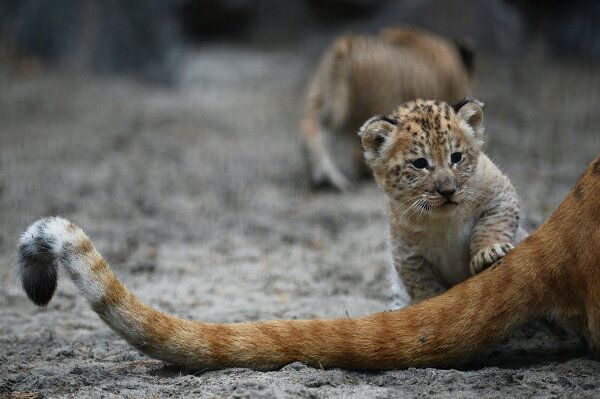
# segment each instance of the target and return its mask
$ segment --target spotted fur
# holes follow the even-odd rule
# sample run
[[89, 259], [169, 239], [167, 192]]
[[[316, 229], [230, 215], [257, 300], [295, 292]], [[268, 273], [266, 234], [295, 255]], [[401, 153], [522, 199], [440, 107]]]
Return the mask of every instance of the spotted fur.
[[[364, 156], [377, 182], [387, 194], [390, 213], [390, 239], [394, 259], [393, 266], [405, 284], [395, 284], [394, 307], [407, 305], [407, 301], [399, 301], [398, 297], [412, 297], [419, 300], [436, 291], [460, 282], [492, 265], [508, 253], [526, 234], [519, 224], [519, 199], [508, 178], [504, 176], [482, 151], [483, 139], [483, 104], [475, 99], [462, 101], [453, 107], [443, 101], [421, 100], [407, 102], [388, 116], [377, 116], [368, 120], [359, 131], [364, 150]], [[423, 280], [419, 273], [442, 277], [432, 283], [431, 278]], [[414, 166], [416, 161], [425, 164], [422, 168]]]
[[[308, 166], [312, 183], [317, 186], [331, 186], [340, 190], [348, 189], [350, 184], [347, 178], [337, 167], [327, 147], [327, 142], [332, 132], [356, 132], [361, 123], [371, 115], [391, 113], [398, 104], [417, 98], [436, 98], [456, 102], [470, 93], [470, 73], [461, 58], [461, 53], [454, 44], [427, 32], [407, 27], [384, 29], [377, 36], [347, 35], [340, 37], [325, 53], [312, 79], [308, 91], [305, 115], [302, 121], [301, 130], [306, 149]], [[364, 163], [358, 156], [359, 166], [364, 172]]]
[[502, 259], [497, 267], [485, 271], [452, 288], [442, 295], [397, 311], [379, 313], [359, 318], [344, 318], [329, 320], [285, 320], [251, 323], [207, 323], [184, 320], [157, 311], [144, 304], [115, 277], [107, 264], [81, 229], [61, 218], [44, 218], [31, 225], [20, 239], [19, 264], [23, 285], [28, 295], [39, 305], [50, 301], [56, 280], [56, 267], [62, 267], [101, 318], [115, 331], [146, 354], [181, 367], [200, 370], [238, 366], [264, 370], [277, 368], [297, 360], [316, 367], [340, 367], [354, 369], [384, 369], [428, 366], [455, 365], [500, 339], [521, 323], [536, 317], [551, 317], [577, 328], [595, 355], [600, 355], [600, 247], [600, 202], [597, 197], [600, 192], [600, 155], [579, 180], [577, 198], [572, 190], [558, 210], [534, 233]]

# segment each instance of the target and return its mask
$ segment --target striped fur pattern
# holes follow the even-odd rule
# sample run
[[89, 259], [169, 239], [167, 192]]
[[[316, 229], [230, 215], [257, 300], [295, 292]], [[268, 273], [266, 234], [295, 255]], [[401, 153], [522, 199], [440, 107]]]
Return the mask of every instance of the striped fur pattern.
[[[392, 112], [398, 104], [418, 98], [434, 98], [454, 102], [469, 95], [471, 78], [469, 69], [461, 57], [461, 53], [455, 44], [433, 34], [410, 27], [396, 27], [383, 30], [376, 36], [356, 35], [345, 35], [337, 39], [325, 53], [310, 82], [307, 95], [305, 113], [300, 126], [306, 152], [311, 181], [314, 186], [345, 190], [350, 187], [350, 181], [339, 169], [328, 148], [327, 142], [334, 133], [354, 133], [367, 118], [373, 115]], [[355, 159], [358, 169], [365, 175], [369, 175], [357, 147]]]
[[600, 348], [600, 226], [600, 156], [597, 157], [559, 208], [540, 228], [502, 259], [499, 264], [452, 288], [442, 295], [403, 309], [354, 319], [314, 320], [287, 320], [251, 323], [217, 324], [183, 320], [154, 310], [141, 302], [119, 282], [85, 233], [78, 227], [62, 218], [44, 218], [32, 224], [20, 238], [19, 264], [23, 286], [29, 297], [40, 306], [51, 300], [56, 283], [56, 267], [62, 267], [95, 311], [109, 326], [137, 348], [151, 356], [179, 366], [197, 369], [209, 369], [239, 366], [263, 370], [274, 369], [297, 360], [316, 367], [340, 367], [354, 369], [383, 369], [454, 364], [487, 347], [521, 323], [534, 317], [549, 316], [578, 328], [596, 354]]
[[390, 244], [393, 254], [392, 268], [401, 277], [398, 283], [393, 285], [393, 308], [408, 305], [411, 297], [418, 301], [430, 296], [431, 292], [456, 284], [489, 267], [508, 253], [527, 234], [520, 224], [520, 201], [511, 183], [482, 151], [484, 136], [483, 102], [471, 98], [453, 106], [441, 101], [417, 100], [405, 103], [388, 116], [375, 116], [368, 120], [359, 131], [364, 150], [364, 156], [378, 184], [387, 194], [390, 217]]

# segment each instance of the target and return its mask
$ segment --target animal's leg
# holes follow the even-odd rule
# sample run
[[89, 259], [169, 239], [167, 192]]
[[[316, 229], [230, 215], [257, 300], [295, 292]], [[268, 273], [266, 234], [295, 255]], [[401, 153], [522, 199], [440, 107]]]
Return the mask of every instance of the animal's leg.
[[500, 198], [485, 211], [475, 226], [472, 234], [470, 247], [471, 253], [470, 271], [474, 275], [484, 270], [506, 255], [514, 246], [526, 233], [522, 229], [518, 231], [519, 219], [518, 201], [515, 193], [507, 193], [507, 195]]

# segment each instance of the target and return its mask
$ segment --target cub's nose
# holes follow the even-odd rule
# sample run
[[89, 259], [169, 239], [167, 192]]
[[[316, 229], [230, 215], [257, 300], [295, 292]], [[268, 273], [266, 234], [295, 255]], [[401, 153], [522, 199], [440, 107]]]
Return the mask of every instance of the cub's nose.
[[449, 202], [456, 191], [455, 189], [445, 189], [439, 190], [438, 188], [437, 192], [444, 197], [445, 197]]

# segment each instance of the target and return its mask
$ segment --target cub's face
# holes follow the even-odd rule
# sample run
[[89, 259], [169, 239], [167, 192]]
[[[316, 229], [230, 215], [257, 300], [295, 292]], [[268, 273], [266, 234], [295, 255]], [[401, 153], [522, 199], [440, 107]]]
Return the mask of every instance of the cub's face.
[[464, 203], [476, 195], [469, 186], [469, 179], [474, 174], [481, 150], [483, 130], [483, 117], [482, 104], [476, 100], [464, 101], [452, 107], [443, 102], [418, 100], [401, 105], [390, 117], [377, 116], [370, 119], [364, 124], [359, 133], [363, 144], [365, 159], [373, 171], [376, 180], [390, 198], [390, 202], [402, 216], [408, 219], [428, 215], [440, 216], [452, 214]]

